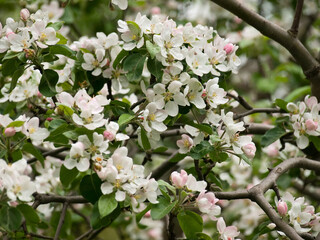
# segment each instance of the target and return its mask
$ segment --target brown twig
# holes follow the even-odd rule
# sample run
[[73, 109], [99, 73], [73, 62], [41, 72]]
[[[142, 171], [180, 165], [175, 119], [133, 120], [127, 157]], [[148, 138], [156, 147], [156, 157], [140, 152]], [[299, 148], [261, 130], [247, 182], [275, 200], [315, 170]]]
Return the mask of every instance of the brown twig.
[[234, 120], [237, 120], [249, 115], [256, 113], [278, 113], [282, 112], [282, 110], [278, 108], [255, 108], [250, 110], [249, 110], [246, 112], [240, 114], [234, 115]]
[[254, 108], [241, 96], [236, 96], [230, 93], [227, 93], [227, 96], [232, 98], [239, 102], [239, 104], [241, 104], [245, 109], [250, 110]]
[[297, 37], [298, 33], [299, 26], [300, 22], [300, 19], [302, 14], [302, 10], [304, 2], [304, 0], [297, 0], [296, 9], [295, 8], [295, 13], [291, 28], [287, 31], [294, 37]]
[[[215, 192], [216, 198], [229, 200], [240, 199], [250, 199], [258, 204], [264, 211], [267, 214], [271, 221], [275, 223], [279, 229], [285, 233], [290, 239], [297, 240], [302, 240], [302, 237], [290, 226], [281, 219], [281, 218], [264, 197], [263, 195], [268, 189], [272, 189], [275, 184], [277, 179], [286, 172], [290, 169], [295, 168], [301, 168], [313, 170], [315, 171], [320, 170], [320, 162], [312, 160], [305, 158], [292, 158], [284, 161], [274, 168], [263, 181], [255, 186], [248, 190], [239, 190], [232, 192]], [[309, 238], [310, 240], [312, 236], [308, 234]], [[307, 238], [305, 233], [304, 239]]]
[[[60, 153], [71, 148], [67, 147], [62, 147], [57, 149], [56, 149], [42, 153], [43, 158], [44, 157], [49, 156], [55, 156]], [[28, 160], [27, 161], [28, 165], [29, 164], [36, 162], [38, 159], [35, 157], [32, 158]]]
[[68, 206], [68, 202], [64, 202], [62, 211], [60, 217], [58, 225], [55, 233], [54, 240], [58, 240], [59, 238], [59, 237], [63, 224], [64, 223], [67, 210]]

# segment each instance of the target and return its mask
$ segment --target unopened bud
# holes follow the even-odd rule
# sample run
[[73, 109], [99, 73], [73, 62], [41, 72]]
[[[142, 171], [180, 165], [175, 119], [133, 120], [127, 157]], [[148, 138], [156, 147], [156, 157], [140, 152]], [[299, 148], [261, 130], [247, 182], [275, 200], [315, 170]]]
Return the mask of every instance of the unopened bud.
[[11, 137], [15, 135], [16, 131], [14, 128], [15, 127], [8, 127], [10, 128], [6, 128], [4, 132], [5, 136], [7, 137]]
[[231, 43], [229, 43], [225, 45], [224, 48], [224, 49], [226, 52], [228, 54], [232, 52], [234, 48], [234, 45]]
[[111, 132], [107, 130], [105, 130], [103, 134], [105, 139], [109, 139], [107, 140], [112, 141], [115, 139], [115, 135]]
[[254, 144], [252, 143], [250, 143], [242, 147], [242, 149], [245, 155], [249, 158], [253, 158], [255, 156], [256, 148]]
[[268, 224], [267, 227], [271, 230], [273, 230], [276, 226], [276, 224], [272, 223]]
[[281, 216], [285, 216], [287, 214], [288, 208], [287, 203], [285, 201], [279, 200], [278, 204], [277, 205], [277, 209], [279, 213]]
[[24, 49], [25, 55], [26, 58], [29, 59], [33, 59], [35, 55], [35, 51], [32, 49]]
[[24, 21], [28, 20], [28, 19], [30, 15], [30, 13], [28, 9], [25, 8], [21, 10], [20, 13], [20, 18]]
[[160, 8], [156, 6], [157, 7], [152, 7], [151, 10], [151, 14], [153, 15], [157, 15], [161, 13], [161, 9]]
[[313, 119], [308, 119], [307, 121], [306, 119], [305, 125], [307, 130], [311, 131], [315, 131], [318, 127], [318, 122], [311, 120]]
[[151, 217], [151, 211], [150, 210], [146, 212], [144, 216], [144, 217], [149, 218]]
[[51, 121], [54, 119], [50, 117], [49, 116], [46, 120], [50, 122]]

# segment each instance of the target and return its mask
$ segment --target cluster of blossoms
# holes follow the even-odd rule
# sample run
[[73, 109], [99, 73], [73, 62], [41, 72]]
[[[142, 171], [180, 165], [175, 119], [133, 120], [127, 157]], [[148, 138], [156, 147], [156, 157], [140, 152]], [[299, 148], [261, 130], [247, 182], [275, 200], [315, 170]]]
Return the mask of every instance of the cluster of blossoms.
[[115, 192], [115, 199], [120, 202], [123, 202], [126, 198], [131, 199], [132, 206], [135, 207], [146, 200], [152, 203], [157, 203], [157, 197], [159, 193], [158, 188], [158, 183], [152, 178], [144, 176], [144, 166], [140, 165], [133, 164], [132, 158], [128, 157], [128, 149], [125, 147], [120, 147], [114, 151], [112, 155], [109, 159], [105, 160], [101, 160], [97, 161], [95, 165], [95, 169], [98, 175], [103, 182], [101, 186], [101, 190], [103, 194], [110, 194]]
[[[221, 110], [221, 115], [213, 113], [215, 119], [215, 123], [213, 126], [217, 127], [217, 136], [212, 136], [210, 143], [213, 145], [218, 143], [220, 148], [222, 147], [228, 150], [232, 150], [232, 152], [228, 151], [229, 155], [235, 155], [239, 157], [243, 154], [247, 157], [251, 159], [255, 156], [256, 148], [251, 136], [240, 136], [240, 132], [245, 131], [244, 122], [235, 122], [233, 119], [233, 112], [224, 113], [224, 110]], [[192, 147], [204, 140], [205, 135], [196, 128], [189, 126], [185, 126], [184, 128], [188, 134], [195, 138], [192, 138], [186, 134], [182, 134], [182, 139], [177, 141], [177, 145], [180, 153], [186, 153], [190, 151]]]
[[308, 232], [312, 231], [312, 234], [316, 236], [320, 231], [320, 218], [319, 213], [315, 213], [315, 209], [313, 205], [308, 205], [305, 201], [304, 197], [295, 198], [287, 191], [282, 198], [282, 199], [277, 202], [277, 209], [279, 213], [282, 217], [288, 216], [288, 221], [294, 228], [297, 232], [302, 233]]
[[37, 117], [33, 117], [31, 118], [24, 115], [22, 115], [13, 121], [9, 116], [8, 114], [4, 115], [0, 115], [0, 127], [4, 129], [3, 130], [4, 136], [8, 137], [12, 137], [17, 133], [15, 132], [20, 132], [25, 135], [25, 138], [30, 139], [34, 145], [40, 145], [49, 135], [50, 134], [48, 130], [39, 126], [40, 122], [39, 118]]
[[[57, 106], [62, 105], [71, 108], [72, 115], [72, 119], [77, 125], [85, 127], [90, 130], [93, 130], [106, 124], [107, 120], [105, 119], [103, 114], [104, 106], [109, 104], [111, 102], [106, 97], [102, 95], [98, 95], [94, 97], [90, 97], [87, 93], [85, 89], [81, 89], [76, 93], [74, 97], [69, 93], [63, 92], [57, 95], [58, 101]], [[59, 113], [59, 106], [58, 111]]]
[[306, 96], [303, 102], [301, 102], [297, 105], [293, 103], [288, 103], [287, 108], [290, 113], [290, 118], [296, 139], [297, 146], [301, 149], [305, 149], [309, 144], [309, 140], [308, 136], [320, 136], [320, 125], [317, 123], [320, 121], [320, 117], [319, 113], [320, 107], [316, 98], [314, 97]]
[[[40, 163], [36, 165], [36, 170], [39, 174], [33, 178], [31, 178], [32, 169], [25, 159], [19, 160], [11, 164], [7, 164], [6, 160], [0, 159], [0, 192], [5, 192], [8, 198], [11, 205], [17, 204], [17, 201], [29, 202], [33, 199], [32, 195], [34, 192], [43, 193], [50, 193], [55, 192], [56, 188], [60, 183], [59, 177], [59, 173], [62, 162], [59, 160], [54, 158], [48, 157], [45, 162], [43, 167]], [[44, 205], [40, 211], [47, 215], [50, 213], [50, 209], [45, 209], [49, 207]]]
[[212, 192], [207, 192], [206, 189], [207, 183], [204, 181], [197, 181], [195, 177], [191, 174], [187, 174], [187, 172], [181, 169], [180, 173], [175, 171], [171, 173], [170, 179], [172, 183], [172, 185], [180, 191], [184, 190], [187, 194], [187, 197], [181, 201], [183, 205], [183, 203], [188, 202], [190, 196], [191, 198], [195, 192], [200, 192], [196, 200], [196, 206], [199, 208], [200, 212], [206, 215], [211, 219], [217, 222], [217, 229], [220, 235], [220, 238], [224, 240], [232, 240], [240, 234], [235, 226], [230, 226], [226, 227], [225, 220], [221, 217], [217, 218], [216, 216], [220, 215], [221, 211], [221, 207], [218, 205], [219, 199], [214, 196], [216, 195]]

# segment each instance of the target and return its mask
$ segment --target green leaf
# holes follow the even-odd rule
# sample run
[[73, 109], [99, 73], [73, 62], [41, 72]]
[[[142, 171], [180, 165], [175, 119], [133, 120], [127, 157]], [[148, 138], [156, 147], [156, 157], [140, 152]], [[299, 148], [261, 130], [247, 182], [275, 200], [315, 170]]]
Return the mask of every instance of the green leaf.
[[56, 22], [52, 23], [54, 22], [49, 22], [47, 25], [47, 27], [51, 27], [55, 29], [56, 31], [60, 30], [64, 23], [63, 21], [59, 21], [61, 22]]
[[188, 239], [196, 239], [196, 233], [202, 232], [203, 228], [203, 222], [202, 217], [194, 212], [190, 211], [183, 211], [179, 213], [177, 217], [180, 226], [183, 231]]
[[145, 150], [150, 150], [151, 148], [151, 147], [148, 137], [144, 128], [141, 128], [141, 139], [144, 151]]
[[209, 135], [213, 134], [213, 131], [210, 125], [208, 124], [200, 124], [196, 123], [191, 120], [186, 116], [181, 116], [179, 120], [181, 121], [181, 122], [196, 128], [205, 133], [209, 134]]
[[198, 232], [198, 233], [195, 234], [196, 238], [196, 240], [211, 240], [213, 239], [209, 236], [207, 234]]
[[138, 24], [132, 21], [126, 21], [129, 29], [130, 29], [131, 33], [132, 33], [137, 36], [140, 36], [141, 30], [141, 29]]
[[60, 41], [56, 44], [67, 44], [68, 40], [68, 39], [63, 36], [63, 35], [58, 32], [56, 32], [56, 37], [60, 39]]
[[176, 153], [178, 154], [175, 154], [171, 159], [170, 157], [169, 162], [175, 163], [178, 162], [183, 159], [188, 155], [186, 154]]
[[41, 152], [37, 149], [36, 149], [32, 143], [26, 142], [23, 146], [22, 150], [31, 154], [35, 157], [41, 162], [42, 166], [44, 166], [44, 164], [45, 158], [43, 157]]
[[152, 205], [153, 204], [149, 204], [144, 210], [136, 215], [136, 222], [139, 223], [140, 221], [149, 210], [151, 209]]
[[163, 68], [162, 63], [155, 59], [148, 58], [147, 63], [147, 67], [151, 74], [155, 76], [158, 81], [160, 81], [162, 79], [163, 73]]
[[159, 186], [164, 186], [168, 189], [175, 195], [176, 193], [176, 188], [169, 184], [169, 183], [162, 180], [159, 180], [157, 181]]
[[68, 47], [66, 45], [62, 45], [58, 44], [56, 45], [54, 45], [50, 47], [50, 53], [53, 54], [58, 54], [63, 55], [74, 60], [78, 59], [76, 57], [77, 52], [72, 50]]
[[115, 195], [113, 192], [112, 194], [104, 195], [103, 195], [99, 198], [98, 205], [100, 216], [100, 218], [102, 218], [108, 215], [114, 211], [117, 208], [118, 204], [117, 200], [115, 199]]
[[309, 140], [311, 141], [318, 151], [320, 151], [320, 138], [316, 136], [308, 136]]
[[301, 98], [309, 94], [311, 94], [311, 88], [308, 84], [308, 86], [304, 86], [296, 89], [291, 92], [290, 93], [286, 98], [285, 96], [285, 101], [289, 102], [293, 102], [300, 98]]
[[66, 116], [70, 118], [71, 118], [74, 112], [73, 109], [70, 108], [70, 107], [63, 105], [59, 105], [58, 108], [58, 113], [59, 111], [61, 112]]
[[24, 68], [20, 68], [16, 70], [13, 75], [11, 80], [11, 84], [9, 89], [9, 93], [16, 87], [18, 80], [22, 75], [24, 72]]
[[131, 82], [139, 80], [141, 78], [145, 61], [146, 59], [146, 55], [142, 55], [139, 53], [135, 53], [128, 56], [124, 59], [123, 65], [123, 69], [128, 72], [127, 75], [128, 80]]
[[79, 170], [78, 172], [77, 168], [74, 168], [70, 170], [68, 169], [63, 165], [62, 165], [60, 169], [60, 180], [62, 184], [65, 188], [68, 188], [69, 186], [79, 174]]
[[10, 231], [15, 231], [19, 229], [22, 223], [22, 216], [20, 212], [15, 208], [13, 207], [9, 207], [5, 205], [2, 205], [2, 207], [0, 211], [0, 226]]
[[252, 164], [252, 163], [248, 157], [244, 154], [241, 154], [240, 157], [241, 159], [245, 161], [245, 162], [251, 166]]
[[286, 130], [278, 126], [276, 126], [276, 127], [267, 131], [262, 137], [261, 141], [261, 145], [264, 147], [269, 145], [277, 140], [286, 134]]
[[159, 46], [156, 44], [151, 43], [148, 39], [146, 42], [146, 46], [147, 50], [149, 53], [152, 59], [154, 59], [154, 58], [161, 50], [160, 46]]
[[108, 226], [119, 216], [121, 212], [121, 208], [118, 206], [112, 213], [107, 216], [103, 218], [100, 217], [98, 202], [96, 202], [93, 207], [92, 211], [92, 215], [90, 219], [90, 222], [93, 229], [97, 229], [104, 228]]
[[56, 90], [55, 87], [58, 81], [59, 77], [56, 71], [50, 69], [46, 69], [43, 73], [40, 81], [39, 88], [40, 93], [47, 97], [52, 97], [56, 94]]
[[11, 127], [20, 127], [26, 122], [22, 121], [14, 121], [12, 122], [6, 126], [6, 128]]
[[35, 209], [34, 209], [30, 206], [26, 204], [19, 204], [17, 207], [17, 208], [23, 215], [27, 222], [33, 223], [35, 224], [40, 223], [40, 219]]
[[159, 203], [155, 204], [152, 205], [151, 212], [151, 216], [153, 220], [157, 220], [161, 219], [165, 216], [170, 213], [173, 208], [174, 208], [178, 201], [177, 200], [171, 203], [168, 199], [162, 196], [161, 195], [158, 199]]
[[159, 147], [155, 149], [152, 150], [153, 153], [162, 153], [168, 150], [168, 148], [163, 146], [162, 146], [160, 147]]
[[17, 57], [21, 52], [17, 52], [11, 51], [9, 50], [6, 54], [2, 60], [3, 61]]
[[94, 204], [99, 199], [102, 194], [100, 187], [102, 182], [101, 181], [97, 174], [91, 174], [93, 175], [88, 175], [84, 176], [80, 183], [80, 187], [79, 187], [81, 195], [89, 201]]
[[[213, 146], [207, 141], [201, 141], [200, 143], [193, 147], [190, 151], [190, 156], [195, 159], [200, 159], [204, 158], [207, 154], [212, 153], [214, 153], [215, 150]], [[218, 156], [217, 157], [218, 159]]]
[[120, 126], [127, 124], [133, 119], [135, 118], [135, 115], [127, 114], [123, 114], [119, 117], [118, 124]]
[[282, 99], [276, 99], [275, 101], [275, 105], [279, 107], [283, 110], [287, 112], [288, 112], [287, 107], [286, 107], [288, 103], [288, 102]]
[[119, 64], [120, 63], [122, 59], [124, 59], [129, 53], [128, 51], [122, 50], [117, 56], [113, 63], [113, 68], [116, 69]]

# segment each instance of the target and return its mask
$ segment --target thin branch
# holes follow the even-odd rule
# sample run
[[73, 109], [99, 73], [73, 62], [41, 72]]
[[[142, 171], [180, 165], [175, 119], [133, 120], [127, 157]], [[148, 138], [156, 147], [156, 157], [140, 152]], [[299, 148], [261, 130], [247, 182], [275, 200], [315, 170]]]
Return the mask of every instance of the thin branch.
[[56, 202], [59, 203], [69, 203], [67, 204], [76, 203], [88, 203], [88, 201], [84, 198], [81, 196], [61, 196], [57, 195], [45, 194], [34, 193], [33, 195], [35, 199], [35, 201], [33, 205], [33, 208], [37, 208], [38, 205], [44, 204]]
[[241, 104], [245, 109], [250, 110], [254, 108], [241, 96], [236, 96], [230, 93], [227, 93], [227, 96], [232, 98], [239, 102], [239, 104]]
[[63, 224], [64, 223], [67, 210], [68, 206], [68, 202], [64, 202], [62, 211], [60, 217], [58, 225], [55, 233], [54, 240], [58, 240], [59, 238], [59, 237]]
[[293, 37], [297, 37], [298, 33], [299, 25], [300, 24], [300, 20], [302, 13], [303, 6], [304, 2], [304, 0], [297, 0], [296, 9], [295, 8], [295, 13], [292, 25], [290, 29], [288, 31]]
[[297, 62], [302, 68], [306, 77], [311, 81], [311, 86], [312, 94], [318, 98], [319, 101], [320, 97], [320, 66], [318, 62], [301, 42], [296, 38], [290, 35], [286, 30], [275, 24], [269, 21], [260, 15], [244, 6], [240, 1], [234, 0], [210, 0], [215, 3], [239, 17], [262, 33], [264, 35], [270, 38], [278, 43], [282, 46], [287, 49]]
[[[248, 190], [239, 190], [232, 192], [216, 192], [215, 194], [218, 199], [225, 199], [229, 200], [236, 199], [244, 199], [248, 198], [257, 203], [264, 211], [268, 216], [270, 220], [274, 222], [280, 230], [284, 232], [290, 239], [297, 240], [302, 240], [301, 236], [291, 227], [286, 223], [282, 219], [264, 197], [263, 194], [269, 189], [273, 188], [278, 178], [290, 169], [295, 168], [301, 168], [313, 170], [315, 171], [320, 170], [320, 162], [312, 160], [305, 158], [292, 158], [286, 160], [275, 167], [262, 182], [256, 185]], [[311, 239], [312, 235], [305, 235], [304, 238], [307, 239]]]
[[143, 102], [147, 100], [144, 98], [141, 99], [137, 102], [133, 104], [130, 108], [132, 110], [136, 107], [143, 103]]
[[77, 209], [71, 204], [70, 203], [70, 207], [72, 211], [84, 219], [84, 220], [88, 226], [91, 226], [90, 221], [90, 219], [85, 215]]
[[267, 131], [275, 127], [272, 125], [257, 123], [256, 123], [245, 124], [246, 130], [242, 133], [247, 134], [265, 134], [266, 132]]
[[314, 188], [310, 186], [306, 186], [303, 184], [297, 181], [294, 181], [293, 183], [293, 187], [297, 189], [298, 191], [316, 201], [320, 202], [320, 188]]
[[[60, 153], [71, 148], [67, 147], [62, 147], [57, 149], [56, 149], [46, 152], [42, 153], [43, 158], [44, 157], [49, 156], [55, 156]], [[35, 157], [32, 158], [28, 160], [27, 161], [28, 165], [29, 164], [36, 162], [38, 159]]]
[[259, 194], [252, 195], [251, 199], [255, 201], [267, 215], [272, 222], [276, 224], [279, 229], [286, 234], [286, 236], [290, 238], [292, 240], [303, 240], [297, 232], [290, 226], [284, 221], [281, 218], [269, 203], [265, 198], [262, 193], [257, 193]]
[[114, 98], [112, 94], [112, 84], [111, 79], [108, 79], [107, 84], [108, 90], [108, 94], [107, 99], [114, 100]]
[[240, 119], [246, 116], [256, 113], [278, 113], [282, 112], [282, 110], [278, 108], [256, 108], [249, 110], [246, 112], [239, 114], [238, 114], [234, 116], [234, 120]]
[[52, 240], [53, 238], [52, 237], [44, 236], [39, 234], [33, 233], [29, 233], [30, 236], [33, 237], [44, 239], [48, 239]]
[[[161, 178], [164, 174], [177, 164], [177, 162], [175, 162], [165, 161], [165, 162], [152, 172], [151, 178], [155, 178], [156, 180]], [[178, 154], [178, 150], [174, 152], [168, 159], [172, 159], [171, 158]]]
[[76, 239], [76, 240], [80, 240], [84, 239], [91, 234], [94, 230], [95, 229], [91, 229], [89, 230], [77, 238]]

